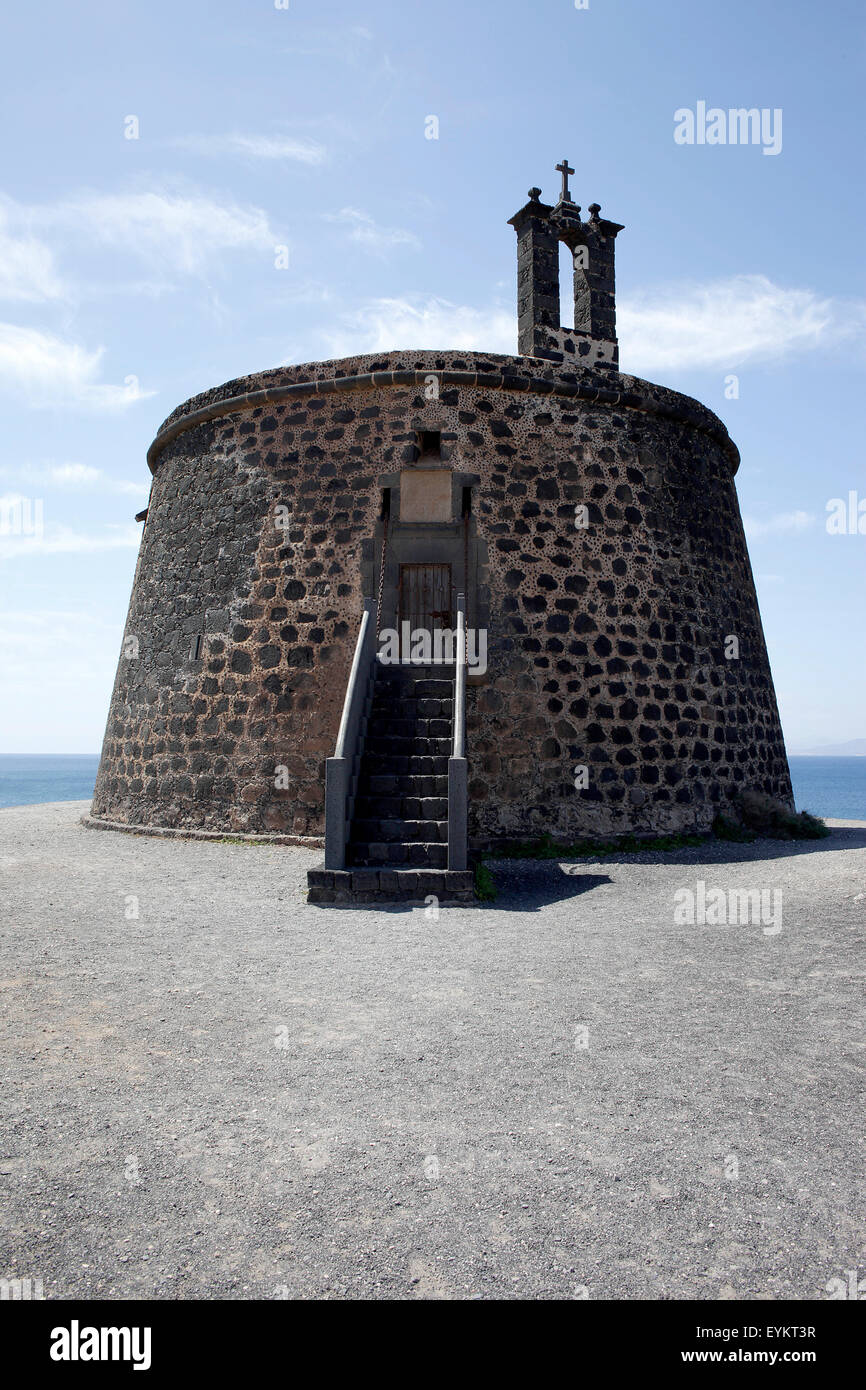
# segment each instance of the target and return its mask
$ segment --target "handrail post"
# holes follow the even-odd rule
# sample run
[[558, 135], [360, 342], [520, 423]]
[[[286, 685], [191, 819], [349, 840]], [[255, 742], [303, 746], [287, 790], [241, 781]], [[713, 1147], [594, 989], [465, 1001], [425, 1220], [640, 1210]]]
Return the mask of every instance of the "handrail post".
[[464, 594], [459, 594], [457, 601], [457, 630], [452, 754], [448, 761], [448, 870], [465, 870], [467, 866], [468, 769], [465, 753], [466, 653], [466, 603]]
[[355, 756], [358, 750], [360, 726], [375, 649], [375, 600], [366, 598], [346, 691], [334, 756], [326, 760], [325, 813], [325, 869], [345, 869], [347, 818], [347, 799], [350, 793]]

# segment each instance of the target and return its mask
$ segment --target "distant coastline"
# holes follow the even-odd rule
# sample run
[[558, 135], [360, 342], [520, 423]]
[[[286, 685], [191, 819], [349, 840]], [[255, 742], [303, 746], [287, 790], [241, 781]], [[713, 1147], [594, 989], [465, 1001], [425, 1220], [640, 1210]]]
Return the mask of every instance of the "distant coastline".
[[858, 738], [842, 743], [795, 751], [789, 756], [806, 757], [866, 757], [866, 738]]

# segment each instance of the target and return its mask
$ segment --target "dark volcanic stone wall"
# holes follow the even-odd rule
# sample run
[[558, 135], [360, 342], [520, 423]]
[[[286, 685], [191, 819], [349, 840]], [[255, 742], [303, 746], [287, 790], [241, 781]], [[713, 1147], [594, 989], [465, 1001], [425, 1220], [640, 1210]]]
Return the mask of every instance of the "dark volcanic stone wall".
[[[738, 790], [755, 787], [791, 803], [789, 775], [733, 479], [738, 457], [718, 419], [690, 399], [609, 370], [597, 374], [526, 358], [417, 351], [310, 364], [237, 380], [189, 401], [165, 423], [150, 454], [155, 476], [127, 628], [139, 651], [120, 660], [94, 799], [94, 817], [139, 826], [312, 837], [323, 834], [324, 760], [332, 753], [360, 614], [362, 543], [372, 537], [381, 502], [376, 479], [410, 462], [416, 430], [441, 430], [451, 468], [479, 475], [474, 518], [489, 550], [490, 618], [487, 677], [469, 691], [470, 837], [477, 845], [549, 832], [558, 838], [619, 831], [705, 828]], [[274, 526], [277, 504], [290, 508], [289, 530]], [[588, 767], [588, 787], [574, 789], [577, 766]], [[588, 507], [588, 528], [574, 524], [577, 504]], [[430, 400], [423, 381], [433, 375], [440, 393]], [[738, 639], [738, 658], [724, 656], [728, 638]], [[203, 637], [198, 660], [190, 654], [195, 636]]]

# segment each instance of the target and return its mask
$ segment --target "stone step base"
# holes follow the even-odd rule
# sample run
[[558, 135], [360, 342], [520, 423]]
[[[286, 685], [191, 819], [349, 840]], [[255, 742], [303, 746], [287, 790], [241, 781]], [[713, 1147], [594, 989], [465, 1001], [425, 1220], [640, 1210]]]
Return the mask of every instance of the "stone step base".
[[378, 766], [386, 757], [393, 756], [410, 757], [414, 756], [439, 757], [450, 757], [452, 745], [451, 737], [425, 737], [421, 735], [403, 735], [383, 733], [372, 734], [368, 731], [364, 744], [363, 757], [367, 766]]
[[409, 868], [420, 870], [428, 868], [443, 869], [447, 866], [448, 848], [447, 843], [441, 842], [359, 841], [350, 840], [346, 847], [346, 853], [351, 864], [358, 867]]
[[380, 686], [376, 686], [371, 706], [371, 718], [380, 719], [395, 716], [410, 721], [421, 719], [441, 719], [450, 722], [453, 714], [453, 701], [424, 696], [412, 700], [382, 690]]
[[368, 772], [362, 771], [359, 779], [358, 796], [368, 798], [401, 796], [418, 798], [437, 797], [447, 800], [448, 788], [447, 769], [445, 775], [421, 774], [393, 774]]
[[427, 897], [435, 896], [441, 904], [475, 902], [473, 870], [458, 871], [445, 869], [390, 869], [382, 867], [356, 868], [344, 870], [329, 870], [320, 867], [308, 870], [308, 901], [312, 903], [367, 903], [424, 902]]
[[448, 833], [447, 819], [433, 820], [420, 819], [410, 820], [399, 818], [387, 818], [380, 815], [368, 818], [356, 816], [351, 823], [350, 843], [366, 843], [397, 842], [405, 844], [416, 843], [447, 843]]
[[353, 815], [359, 821], [380, 819], [410, 821], [447, 821], [448, 809], [447, 796], [423, 798], [406, 796], [402, 797], [370, 796], [358, 795], [355, 799]]
[[443, 738], [451, 739], [452, 723], [450, 719], [442, 718], [405, 718], [399, 715], [399, 707], [388, 707], [388, 714], [368, 716], [366, 730], [367, 738], [386, 737], [404, 737]]
[[441, 776], [447, 778], [449, 760], [447, 755], [414, 756], [409, 754], [400, 755], [382, 754], [369, 755], [365, 753], [362, 756], [362, 776]]

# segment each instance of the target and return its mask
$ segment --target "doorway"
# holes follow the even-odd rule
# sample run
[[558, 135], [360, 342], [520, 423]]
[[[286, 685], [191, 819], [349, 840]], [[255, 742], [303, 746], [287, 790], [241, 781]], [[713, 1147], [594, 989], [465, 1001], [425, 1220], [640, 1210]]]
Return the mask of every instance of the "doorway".
[[451, 564], [400, 564], [399, 575], [399, 619], [411, 623], [410, 631], [420, 628], [427, 631], [453, 628]]

